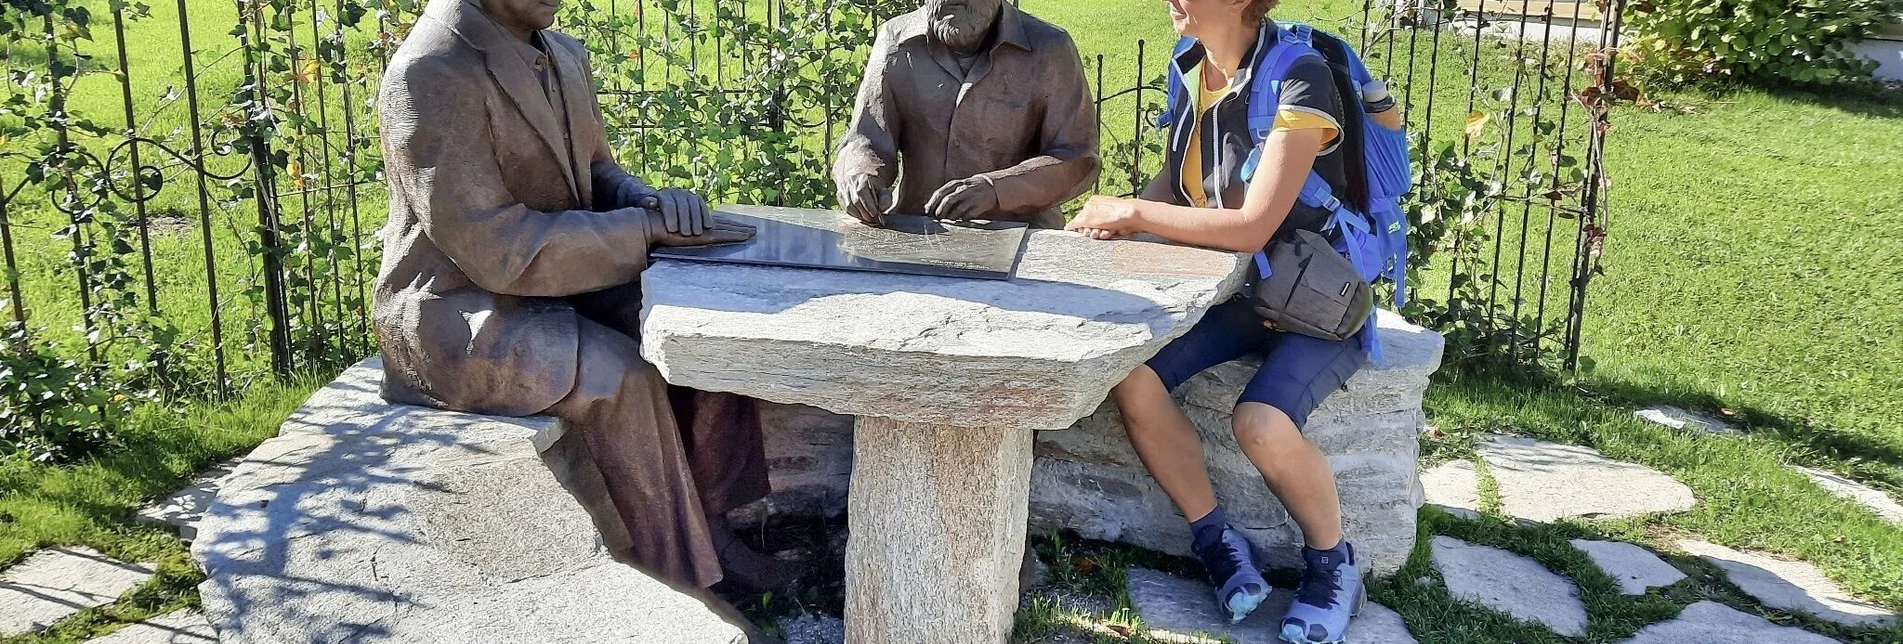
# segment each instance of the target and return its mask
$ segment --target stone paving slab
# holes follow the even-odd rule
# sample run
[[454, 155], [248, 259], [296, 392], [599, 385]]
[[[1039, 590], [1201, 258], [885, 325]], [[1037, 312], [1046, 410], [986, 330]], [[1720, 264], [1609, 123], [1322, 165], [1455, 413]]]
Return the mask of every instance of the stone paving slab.
[[189, 543], [196, 538], [197, 525], [216, 497], [219, 484], [242, 459], [231, 459], [195, 476], [191, 483], [172, 494], [139, 511], [134, 517], [136, 522], [148, 524], [168, 524], [178, 529], [181, 540]]
[[151, 565], [120, 563], [88, 547], [46, 549], [32, 555], [0, 576], [0, 637], [4, 637], [43, 630], [59, 620], [84, 610], [112, 603], [125, 593], [146, 582], [155, 573]]
[[1745, 433], [1728, 421], [1708, 415], [1669, 405], [1658, 405], [1635, 411], [1635, 416], [1653, 423], [1676, 429], [1691, 429], [1716, 434], [1735, 436], [1741, 436]]
[[1480, 504], [1477, 472], [1473, 463], [1466, 460], [1455, 460], [1443, 464], [1421, 473], [1420, 477], [1425, 496], [1425, 502], [1461, 518], [1476, 518], [1480, 516], [1479, 510]]
[[[1294, 595], [1293, 590], [1278, 588], [1273, 590], [1268, 600], [1240, 624], [1232, 625], [1220, 614], [1209, 587], [1201, 581], [1185, 579], [1153, 570], [1132, 569], [1128, 571], [1128, 589], [1131, 601], [1154, 638], [1187, 644], [1217, 644], [1223, 636], [1239, 644], [1278, 644], [1278, 625]], [[1370, 602], [1350, 626], [1346, 644], [1416, 644], [1398, 613]]]
[[1797, 467], [1796, 470], [1810, 478], [1818, 485], [1835, 496], [1853, 501], [1867, 508], [1889, 522], [1903, 524], [1903, 506], [1884, 492], [1830, 472], [1811, 468]]
[[1677, 545], [1689, 553], [1703, 558], [1724, 570], [1732, 582], [1770, 608], [1808, 613], [1822, 619], [1848, 625], [1890, 624], [1896, 622], [1898, 616], [1884, 607], [1854, 598], [1831, 581], [1816, 567], [1806, 562], [1782, 560], [1759, 554], [1743, 552], [1719, 545], [1695, 540], [1680, 540]]
[[1497, 548], [1473, 544], [1445, 536], [1435, 536], [1432, 542], [1432, 559], [1450, 591], [1456, 598], [1477, 603], [1520, 619], [1540, 623], [1562, 636], [1577, 637], [1586, 633], [1587, 614], [1577, 588], [1569, 579], [1551, 572], [1533, 559]]
[[1587, 554], [1599, 568], [1619, 583], [1623, 595], [1642, 595], [1651, 588], [1667, 586], [1686, 578], [1685, 574], [1642, 547], [1622, 542], [1576, 539], [1569, 541], [1573, 546]]
[[1489, 467], [1498, 487], [1506, 515], [1541, 523], [1568, 518], [1613, 518], [1690, 509], [1696, 502], [1691, 490], [1671, 477], [1649, 467], [1608, 459], [1590, 448], [1545, 442], [1523, 437], [1500, 436], [1476, 446], [1476, 450]]
[[105, 636], [88, 641], [87, 644], [217, 644], [217, 634], [203, 614], [196, 610], [187, 609], [174, 612], [123, 628]]
[[1688, 607], [1675, 619], [1651, 625], [1641, 630], [1622, 644], [1835, 644], [1837, 640], [1791, 627], [1779, 626], [1761, 617], [1744, 613], [1712, 601], [1701, 601]]

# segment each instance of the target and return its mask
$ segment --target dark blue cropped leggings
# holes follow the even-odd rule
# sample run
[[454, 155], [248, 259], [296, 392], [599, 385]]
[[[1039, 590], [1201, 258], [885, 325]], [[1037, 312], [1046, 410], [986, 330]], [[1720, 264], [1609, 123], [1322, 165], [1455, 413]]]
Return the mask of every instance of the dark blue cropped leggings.
[[1166, 388], [1173, 390], [1198, 373], [1219, 364], [1251, 355], [1263, 355], [1264, 363], [1244, 389], [1238, 401], [1267, 404], [1287, 414], [1298, 428], [1305, 428], [1309, 415], [1327, 396], [1337, 390], [1368, 361], [1359, 338], [1332, 341], [1266, 328], [1245, 298], [1234, 298], [1211, 309], [1187, 334], [1170, 343], [1146, 364], [1159, 375]]

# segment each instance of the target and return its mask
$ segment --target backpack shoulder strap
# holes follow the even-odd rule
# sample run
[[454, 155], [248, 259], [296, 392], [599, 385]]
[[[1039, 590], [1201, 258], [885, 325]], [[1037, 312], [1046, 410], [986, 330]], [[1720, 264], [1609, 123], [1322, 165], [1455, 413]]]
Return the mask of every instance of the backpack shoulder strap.
[[1167, 64], [1166, 104], [1156, 120], [1157, 129], [1166, 129], [1173, 124], [1177, 105], [1186, 98], [1186, 82], [1175, 61], [1196, 44], [1196, 39], [1185, 36], [1179, 39], [1172, 51], [1172, 55]]
[[[1247, 128], [1258, 143], [1267, 137], [1274, 125], [1274, 120], [1279, 109], [1281, 85], [1294, 65], [1305, 56], [1322, 56], [1313, 46], [1314, 30], [1309, 26], [1298, 22], [1279, 26], [1275, 42], [1259, 64], [1252, 79]], [[1311, 171], [1299, 199], [1304, 204], [1334, 213], [1342, 209], [1342, 204], [1319, 174]], [[1244, 171], [1246, 176], [1252, 175], [1254, 163], [1250, 161]]]
[[1278, 27], [1274, 43], [1257, 67], [1252, 82], [1248, 119], [1248, 128], [1258, 141], [1266, 136], [1273, 126], [1275, 116], [1279, 108], [1281, 85], [1294, 65], [1305, 55], [1321, 55], [1312, 45], [1313, 31], [1308, 25], [1293, 23]]

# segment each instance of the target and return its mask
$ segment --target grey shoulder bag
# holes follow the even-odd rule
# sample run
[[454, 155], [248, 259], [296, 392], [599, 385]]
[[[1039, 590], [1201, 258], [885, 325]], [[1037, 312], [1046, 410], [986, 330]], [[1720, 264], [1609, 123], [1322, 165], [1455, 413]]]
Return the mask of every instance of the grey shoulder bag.
[[1372, 288], [1349, 259], [1338, 253], [1323, 236], [1308, 230], [1296, 230], [1292, 236], [1271, 242], [1265, 251], [1256, 254], [1255, 263], [1263, 276], [1246, 290], [1257, 313], [1278, 329], [1332, 341], [1340, 341], [1352, 337], [1365, 325], [1373, 308]]

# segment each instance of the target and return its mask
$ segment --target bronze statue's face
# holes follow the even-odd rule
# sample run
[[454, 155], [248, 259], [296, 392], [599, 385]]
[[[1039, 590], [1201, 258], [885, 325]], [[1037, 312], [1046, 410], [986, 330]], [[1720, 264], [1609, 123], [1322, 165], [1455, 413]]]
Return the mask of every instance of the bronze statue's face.
[[1003, 0], [927, 0], [925, 4], [933, 35], [946, 45], [955, 49], [967, 50], [978, 46], [985, 38], [1000, 12]]
[[486, 12], [505, 27], [519, 36], [524, 36], [533, 31], [550, 27], [554, 22], [555, 15], [563, 0], [481, 0], [481, 5]]

